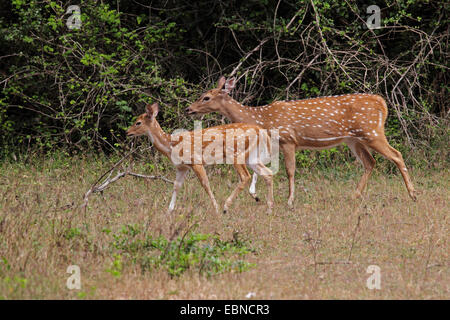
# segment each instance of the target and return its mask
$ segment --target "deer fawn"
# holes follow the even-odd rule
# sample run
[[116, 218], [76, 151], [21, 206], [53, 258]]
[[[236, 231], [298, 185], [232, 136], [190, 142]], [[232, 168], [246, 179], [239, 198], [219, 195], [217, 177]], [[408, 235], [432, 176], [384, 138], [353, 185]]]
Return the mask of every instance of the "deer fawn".
[[[251, 177], [247, 169], [246, 164], [250, 166], [257, 174], [263, 176], [268, 188], [267, 199], [268, 211], [271, 212], [273, 205], [273, 194], [272, 171], [265, 166], [260, 158], [256, 155], [258, 144], [252, 142], [259, 142], [270, 145], [270, 140], [268, 134], [258, 126], [238, 123], [218, 126], [196, 131], [190, 131], [179, 134], [168, 134], [163, 131], [156, 118], [160, 107], [156, 104], [146, 106], [146, 113], [139, 116], [135, 122], [127, 131], [128, 136], [136, 136], [147, 135], [157, 150], [169, 158], [176, 168], [176, 179], [168, 212], [172, 212], [175, 207], [177, 194], [183, 183], [189, 168], [193, 169], [201, 184], [208, 194], [213, 204], [216, 213], [218, 213], [218, 205], [210, 188], [209, 181], [204, 166], [213, 163], [223, 163], [222, 159], [227, 158], [227, 163], [232, 162], [241, 180], [226, 201], [224, 207], [224, 214], [228, 210], [234, 199], [250, 181]], [[214, 149], [212, 143], [218, 137], [226, 140], [227, 136], [232, 138], [232, 145], [221, 143], [218, 148]], [[200, 134], [200, 142], [196, 145], [196, 134]], [[178, 148], [185, 145], [189, 148], [183, 149]], [[216, 137], [209, 140], [202, 137]]]
[[[280, 148], [285, 157], [285, 164], [289, 182], [289, 192], [288, 205], [292, 207], [294, 195], [295, 151], [301, 149], [327, 149], [345, 142], [352, 152], [364, 166], [365, 171], [356, 188], [353, 198], [361, 196], [376, 162], [370, 153], [369, 148], [378, 152], [388, 159], [394, 162], [401, 172], [407, 189], [411, 198], [416, 201], [415, 191], [402, 157], [401, 153], [389, 145], [384, 132], [384, 125], [387, 115], [387, 106], [383, 98], [377, 95], [369, 94], [348, 94], [339, 96], [323, 97], [292, 101], [276, 101], [268, 105], [257, 107], [244, 106], [235, 100], [229, 95], [235, 84], [235, 78], [227, 79], [221, 77], [216, 88], [208, 91], [186, 109], [189, 114], [196, 113], [203, 114], [211, 112], [218, 112], [233, 122], [256, 124], [266, 129], [275, 128], [279, 129]], [[253, 175], [250, 192], [254, 192], [257, 176]]]

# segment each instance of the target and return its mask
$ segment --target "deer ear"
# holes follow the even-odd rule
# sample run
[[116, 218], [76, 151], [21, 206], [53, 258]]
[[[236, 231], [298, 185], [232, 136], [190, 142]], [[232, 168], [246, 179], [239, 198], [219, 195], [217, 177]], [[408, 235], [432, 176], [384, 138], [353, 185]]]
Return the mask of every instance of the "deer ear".
[[159, 107], [158, 103], [155, 103], [151, 105], [149, 104], [146, 105], [146, 110], [147, 116], [152, 118], [156, 118], [157, 115], [159, 111]]
[[232, 78], [227, 79], [225, 83], [225, 92], [228, 94], [234, 89], [236, 80], [233, 76]]
[[221, 90], [225, 84], [226, 80], [227, 79], [223, 76], [222, 75], [218, 82], [217, 89]]

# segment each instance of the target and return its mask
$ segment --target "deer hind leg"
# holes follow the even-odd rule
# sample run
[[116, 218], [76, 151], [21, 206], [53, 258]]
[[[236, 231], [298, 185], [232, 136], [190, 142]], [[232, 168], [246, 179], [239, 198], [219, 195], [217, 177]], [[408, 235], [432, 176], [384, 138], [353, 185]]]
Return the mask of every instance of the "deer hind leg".
[[285, 165], [289, 183], [289, 189], [288, 206], [291, 207], [293, 206], [294, 197], [295, 189], [295, 179], [294, 181], [295, 175], [296, 164], [295, 159], [295, 145], [291, 144], [285, 144], [280, 146], [284, 155]]
[[209, 184], [209, 180], [205, 169], [203, 165], [193, 165], [192, 168], [197, 176], [201, 184], [206, 191], [210, 198], [213, 204], [216, 213], [219, 213], [219, 207], [212, 192]]
[[185, 179], [187, 173], [189, 169], [189, 167], [178, 167], [176, 173], [176, 179], [174, 183], [174, 186], [171, 200], [169, 205], [168, 212], [169, 213], [170, 213], [174, 210], [176, 202], [177, 194], [183, 183]]
[[400, 171], [407, 189], [410, 196], [414, 201], [417, 199], [416, 197], [414, 188], [410, 178], [406, 167], [401, 153], [397, 150], [390, 146], [386, 139], [381, 139], [379, 140], [373, 141], [369, 143], [369, 147], [383, 155], [384, 157], [393, 162], [394, 162]]
[[372, 172], [375, 165], [375, 160], [370, 153], [367, 147], [360, 142], [353, 140], [351, 141], [347, 141], [347, 144], [354, 155], [363, 165], [365, 171], [358, 184], [354, 194], [353, 193], [353, 198], [361, 197], [364, 190], [366, 186], [367, 182], [370, 177]]
[[260, 201], [256, 193], [256, 186], [258, 175], [256, 172], [254, 172], [252, 178], [251, 184], [249, 188], [249, 192], [252, 197], [253, 198], [254, 198], [256, 202]]
[[272, 212], [274, 202], [273, 195], [273, 175], [272, 171], [263, 164], [260, 161], [259, 163], [253, 164], [249, 164], [249, 166], [253, 169], [255, 173], [261, 176], [262, 176], [266, 183], [268, 190], [267, 194], [267, 198], [268, 212]]
[[226, 213], [230, 207], [235, 198], [243, 189], [248, 183], [249, 182], [251, 177], [245, 165], [243, 165], [235, 164], [234, 166], [239, 177], [240, 181], [229, 197], [227, 199], [225, 202], [224, 209], [224, 213]]

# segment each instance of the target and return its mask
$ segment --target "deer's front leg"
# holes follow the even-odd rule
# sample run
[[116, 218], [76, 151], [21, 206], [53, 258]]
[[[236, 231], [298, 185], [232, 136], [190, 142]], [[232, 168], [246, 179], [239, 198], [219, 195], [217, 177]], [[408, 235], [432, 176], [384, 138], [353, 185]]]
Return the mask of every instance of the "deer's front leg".
[[174, 183], [174, 186], [171, 201], [169, 205], [168, 212], [169, 214], [173, 211], [175, 207], [177, 194], [183, 183], [185, 179], [187, 173], [189, 169], [189, 167], [178, 167], [176, 173], [176, 179]]
[[295, 159], [295, 145], [293, 144], [282, 144], [281, 147], [285, 160], [285, 165], [287, 173], [289, 184], [289, 189], [288, 206], [291, 207], [293, 206], [294, 197], [295, 189], [295, 179], [294, 181], [296, 164]]
[[234, 166], [239, 177], [240, 182], [238, 184], [231, 194], [227, 199], [225, 202], [224, 209], [224, 213], [228, 213], [227, 212], [236, 196], [237, 196], [250, 180], [250, 175], [245, 165], [243, 165], [235, 164]]
[[193, 165], [192, 167], [198, 178], [203, 187], [206, 191], [208, 194], [213, 204], [215, 210], [218, 215], [219, 213], [219, 208], [214, 196], [210, 188], [208, 176], [207, 175], [205, 169], [203, 165]]

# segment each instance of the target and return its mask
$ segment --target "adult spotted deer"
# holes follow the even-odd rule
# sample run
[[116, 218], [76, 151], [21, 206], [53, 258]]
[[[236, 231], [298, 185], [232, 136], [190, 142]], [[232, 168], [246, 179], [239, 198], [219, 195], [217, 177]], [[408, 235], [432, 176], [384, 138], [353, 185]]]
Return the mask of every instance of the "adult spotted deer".
[[[221, 77], [216, 88], [208, 91], [186, 109], [189, 114], [203, 114], [211, 112], [218, 112], [235, 123], [248, 123], [258, 125], [265, 129], [278, 128], [280, 138], [279, 142], [281, 150], [284, 154], [285, 164], [289, 182], [289, 192], [288, 205], [292, 206], [294, 198], [295, 151], [301, 149], [327, 149], [343, 143], [347, 144], [352, 152], [364, 166], [365, 171], [357, 186], [354, 197], [361, 196], [376, 162], [369, 152], [369, 148], [378, 152], [397, 165], [402, 175], [407, 189], [411, 198], [416, 199], [415, 192], [402, 157], [401, 153], [389, 145], [384, 132], [384, 125], [387, 115], [387, 108], [386, 103], [382, 97], [374, 94], [350, 94], [291, 101], [276, 101], [268, 105], [256, 107], [245, 106], [235, 100], [229, 95], [235, 85], [235, 78], [226, 79]], [[254, 193], [257, 176], [254, 175], [249, 191]]]
[[[146, 106], [146, 113], [139, 116], [135, 122], [126, 132], [129, 137], [147, 135], [158, 151], [169, 158], [176, 168], [176, 179], [168, 212], [172, 212], [175, 207], [177, 194], [183, 183], [189, 168], [193, 169], [201, 184], [208, 194], [213, 204], [215, 211], [218, 212], [218, 205], [210, 188], [209, 181], [204, 166], [216, 163], [232, 163], [238, 173], [240, 181], [226, 201], [224, 207], [225, 214], [235, 198], [244, 187], [250, 182], [251, 176], [248, 171], [246, 165], [250, 166], [258, 175], [262, 175], [267, 185], [267, 203], [269, 213], [273, 207], [273, 195], [272, 172], [262, 162], [264, 157], [257, 154], [261, 145], [270, 147], [270, 140], [266, 131], [255, 125], [238, 123], [218, 126], [196, 131], [190, 131], [173, 134], [168, 134], [163, 131], [156, 118], [160, 107], [156, 104]], [[229, 140], [232, 143], [224, 143]]]

